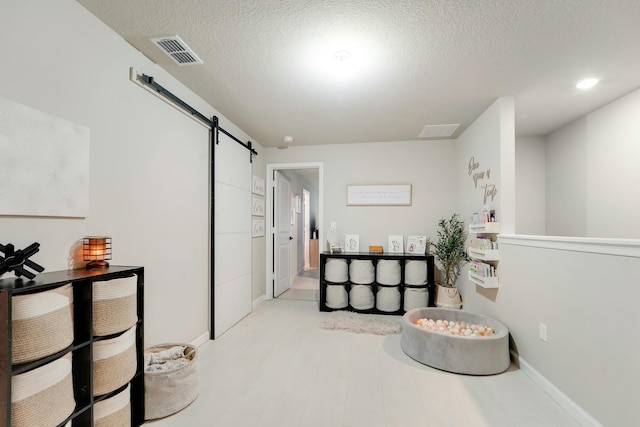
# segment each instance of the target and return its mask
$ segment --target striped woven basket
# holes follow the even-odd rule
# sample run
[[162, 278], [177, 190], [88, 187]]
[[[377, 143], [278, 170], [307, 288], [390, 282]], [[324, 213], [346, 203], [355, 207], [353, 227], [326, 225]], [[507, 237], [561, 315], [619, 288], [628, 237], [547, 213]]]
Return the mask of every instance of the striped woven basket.
[[93, 347], [93, 392], [94, 396], [102, 395], [113, 391], [126, 384], [132, 379], [135, 374], [137, 366], [136, 349], [135, 341], [136, 337], [136, 328], [134, 327], [117, 337], [100, 341], [94, 342]]
[[72, 414], [76, 404], [74, 399], [72, 375], [72, 355], [68, 354], [52, 362], [22, 374], [17, 375], [12, 378], [11, 427], [56, 427]]
[[104, 336], [113, 334], [124, 331], [132, 327], [137, 321], [137, 275], [129, 277], [109, 280], [107, 281], [98, 281], [93, 283], [93, 303], [92, 307], [93, 313], [93, 334], [96, 336]]
[[114, 396], [99, 402], [94, 405], [94, 427], [131, 427], [131, 421], [130, 388], [128, 385], [124, 390]]
[[72, 305], [73, 299], [71, 284], [51, 290], [33, 294], [13, 296], [12, 301], [12, 360], [14, 364], [29, 362], [48, 356], [64, 349], [73, 343]]
[[[161, 344], [145, 350], [145, 371], [144, 375], [145, 395], [145, 419], [148, 420], [166, 417], [184, 409], [196, 399], [199, 393], [199, 366], [197, 348], [190, 344]], [[171, 361], [179, 361], [176, 368], [169, 369], [154, 370], [152, 365], [161, 366], [163, 357], [167, 357], [165, 366], [171, 366]]]

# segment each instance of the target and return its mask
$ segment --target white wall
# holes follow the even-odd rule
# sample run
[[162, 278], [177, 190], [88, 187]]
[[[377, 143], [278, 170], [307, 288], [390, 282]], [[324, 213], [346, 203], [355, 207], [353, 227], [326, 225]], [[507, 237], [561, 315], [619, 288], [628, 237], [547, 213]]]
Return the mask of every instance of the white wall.
[[[640, 341], [631, 337], [625, 328], [611, 327], [610, 319], [617, 325], [633, 324], [636, 320], [634, 303], [640, 300], [640, 290], [636, 285], [635, 273], [640, 267], [640, 245], [638, 241], [585, 239], [513, 235], [501, 228], [499, 274], [500, 286], [495, 290], [488, 290], [472, 284], [464, 277], [459, 281], [465, 310], [494, 317], [509, 326], [514, 351], [566, 397], [566, 407], [583, 422], [615, 426], [635, 425], [638, 419], [630, 400], [640, 385], [640, 366], [635, 355], [640, 351]], [[517, 150], [519, 163], [516, 179], [505, 176], [504, 159], [485, 160], [493, 165], [500, 162], [501, 184], [507, 179], [517, 180], [518, 189], [539, 197], [541, 182], [536, 181], [536, 168], [551, 164], [551, 174], [547, 175], [546, 189], [554, 186], [550, 182], [556, 175], [569, 182], [582, 182], [583, 163], [575, 165], [558, 154], [571, 158], [573, 149], [578, 151], [574, 159], [585, 155], [576, 143], [579, 134], [591, 140], [590, 134], [584, 126], [576, 133], [573, 124], [555, 134], [569, 136], [568, 143], [555, 149], [542, 160], [544, 152], [539, 139], [520, 140]], [[457, 169], [462, 180], [460, 192], [469, 209], [474, 208], [474, 203], [466, 201], [478, 196], [469, 188], [468, 175], [462, 171], [467, 165], [471, 153], [482, 152], [503, 155], [511, 150], [497, 150], [493, 144], [513, 145], [513, 138], [495, 137], [507, 115], [502, 115], [494, 104], [458, 139], [460, 144]], [[548, 341], [544, 342], [538, 338], [540, 322], [548, 327]], [[534, 227], [534, 221], [518, 213], [517, 220], [525, 218], [524, 227]], [[520, 162], [530, 160], [535, 168], [521, 167]], [[502, 197], [497, 205], [505, 207], [506, 202]], [[576, 201], [582, 194], [568, 201]]]
[[[105, 234], [113, 237], [113, 265], [141, 265], [145, 267], [145, 340], [148, 345], [164, 342], [190, 341], [207, 333], [209, 326], [208, 310], [209, 292], [208, 264], [209, 256], [209, 197], [208, 130], [129, 80], [129, 66], [148, 74], [205, 115], [216, 115], [216, 111], [132, 47], [73, 0], [38, 1], [37, 0], [3, 2], [3, 18], [0, 33], [3, 39], [13, 41], [0, 50], [1, 73], [0, 96], [43, 111], [89, 128], [91, 136], [89, 216], [85, 219], [27, 217], [0, 217], [0, 241], [23, 247], [35, 241], [41, 242], [41, 250], [33, 259], [50, 271], [67, 269], [71, 250], [78, 239], [91, 234]], [[251, 139], [221, 116], [221, 126], [242, 139]], [[27, 158], [23, 167], [30, 167]]]
[[546, 233], [546, 142], [544, 137], [517, 137], [515, 146], [516, 154], [515, 170], [516, 174], [516, 218], [515, 229], [518, 234], [543, 235]]
[[[264, 149], [267, 163], [323, 162], [325, 167], [324, 182], [324, 224], [319, 224], [325, 234], [331, 221], [336, 222], [340, 239], [344, 239], [344, 234], [358, 234], [360, 238], [360, 249], [366, 251], [369, 245], [387, 245], [389, 234], [411, 235], [424, 234], [434, 237], [438, 220], [451, 215], [455, 208], [456, 198], [455, 171], [451, 168], [455, 157], [455, 141], [411, 141], [405, 142], [370, 143], [300, 147], [291, 147], [286, 150]], [[412, 184], [412, 206], [346, 206], [346, 188], [348, 184], [382, 184], [407, 183]], [[325, 242], [320, 242], [320, 251], [327, 250]]]
[[[265, 265], [266, 261], [264, 236], [252, 238], [252, 272], [251, 276], [252, 284], [252, 292], [251, 297], [253, 302], [258, 302], [264, 297], [265, 291]], [[266, 167], [264, 151], [260, 147], [258, 156], [254, 156], [252, 164], [252, 174], [265, 180], [265, 173]], [[265, 196], [253, 195], [260, 199], [265, 200]], [[255, 219], [264, 219], [264, 217], [252, 217]]]
[[587, 129], [583, 118], [559, 130], [547, 137], [546, 154], [546, 234], [554, 236], [587, 236], [586, 212], [587, 206], [587, 153], [585, 149], [586, 133]]
[[637, 117], [640, 110], [640, 90], [637, 90], [579, 119], [573, 123], [547, 136], [547, 234], [552, 235], [615, 238], [640, 238], [640, 229], [637, 225], [640, 215], [640, 170], [638, 166], [640, 155], [640, 122]]
[[[625, 325], [635, 325], [637, 321], [637, 303], [640, 299], [640, 288], [636, 277], [640, 267], [640, 245], [635, 245], [636, 256], [622, 256], [590, 252], [594, 249], [587, 244], [571, 247], [544, 247], [546, 241], [521, 241], [516, 238], [507, 241], [503, 238], [500, 248], [500, 287], [494, 307], [483, 306], [483, 310], [502, 320], [509, 328], [517, 351], [521, 357], [579, 406], [605, 426], [624, 426], [637, 425], [640, 420], [633, 400], [640, 385], [640, 365], [638, 359], [640, 341]], [[540, 322], [548, 326], [548, 341], [544, 342], [537, 337]]]
[[[513, 201], [515, 197], [515, 176], [511, 175], [515, 164], [513, 118], [514, 110], [512, 98], [500, 98], [495, 102], [470, 126], [463, 133], [458, 139], [456, 163], [455, 169], [458, 176], [458, 188], [459, 212], [464, 220], [468, 224], [474, 211], [479, 211], [483, 205], [487, 204], [496, 211], [496, 219], [500, 224], [501, 232], [514, 232], [515, 214]], [[511, 142], [507, 153], [503, 153], [507, 144], [501, 144], [502, 140]], [[505, 131], [508, 135], [504, 136]]]

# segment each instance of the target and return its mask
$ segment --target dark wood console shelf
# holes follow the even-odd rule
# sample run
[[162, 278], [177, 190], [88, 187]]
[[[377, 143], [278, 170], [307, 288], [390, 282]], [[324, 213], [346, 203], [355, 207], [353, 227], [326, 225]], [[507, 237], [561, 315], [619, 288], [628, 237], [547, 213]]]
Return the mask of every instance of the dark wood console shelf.
[[[329, 311], [344, 310], [377, 314], [383, 314], [400, 315], [404, 314], [404, 290], [407, 288], [418, 288], [423, 287], [427, 289], [428, 295], [427, 306], [434, 306], [435, 285], [434, 276], [434, 255], [423, 255], [388, 253], [374, 254], [366, 252], [352, 253], [331, 253], [325, 252], [320, 255], [320, 278], [319, 307], [320, 311]], [[349, 280], [342, 282], [332, 282], [326, 279], [325, 269], [327, 260], [332, 259], [346, 259], [347, 269], [353, 260], [371, 260], [375, 269], [379, 260], [398, 260], [400, 265], [401, 277], [400, 284], [397, 285], [401, 296], [400, 309], [394, 312], [380, 311], [376, 307], [375, 297], [379, 288], [391, 286], [377, 283], [377, 276], [372, 283], [366, 284], [372, 286], [374, 297], [374, 304], [372, 309], [360, 310], [355, 309], [349, 305], [343, 308], [332, 308], [327, 306], [327, 286], [344, 286], [347, 292], [354, 284]], [[412, 260], [425, 261], [427, 266], [427, 272], [426, 283], [423, 285], [413, 285], [405, 284], [405, 267], [407, 262]]]
[[[137, 302], [136, 347], [137, 367], [135, 375], [129, 384], [131, 388], [131, 425], [136, 427], [142, 425], [145, 417], [144, 402], [144, 375], [143, 356], [144, 334], [143, 322], [144, 316], [144, 267], [112, 266], [101, 270], [86, 270], [82, 269], [51, 272], [39, 274], [32, 280], [21, 278], [5, 278], [0, 281], [0, 426], [11, 427], [11, 385], [13, 376], [34, 369], [72, 352], [72, 372], [74, 393], [76, 408], [70, 417], [60, 425], [64, 427], [70, 420], [73, 427], [93, 426], [93, 405], [97, 402], [114, 396], [126, 386], [107, 394], [99, 396], [93, 396], [92, 357], [93, 343], [105, 337], [94, 337], [92, 330], [92, 282], [109, 280], [137, 275]], [[53, 289], [70, 284], [73, 290], [73, 317], [74, 341], [71, 346], [59, 352], [32, 362], [12, 364], [12, 296], [31, 294]]]

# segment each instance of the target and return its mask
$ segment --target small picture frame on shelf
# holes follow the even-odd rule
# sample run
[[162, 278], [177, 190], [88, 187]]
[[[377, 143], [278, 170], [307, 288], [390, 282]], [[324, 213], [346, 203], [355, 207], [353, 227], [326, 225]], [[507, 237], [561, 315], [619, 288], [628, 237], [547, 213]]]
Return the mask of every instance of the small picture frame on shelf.
[[387, 252], [390, 253], [400, 253], [400, 254], [404, 253], [404, 249], [403, 242], [404, 244], [404, 239], [403, 235], [389, 235], [388, 242], [388, 248]]
[[345, 252], [359, 252], [359, 235], [352, 235], [349, 234], [345, 235], [345, 247], [344, 245]]
[[425, 255], [427, 249], [428, 241], [427, 236], [408, 236], [407, 243], [407, 253], [411, 254], [420, 255]]

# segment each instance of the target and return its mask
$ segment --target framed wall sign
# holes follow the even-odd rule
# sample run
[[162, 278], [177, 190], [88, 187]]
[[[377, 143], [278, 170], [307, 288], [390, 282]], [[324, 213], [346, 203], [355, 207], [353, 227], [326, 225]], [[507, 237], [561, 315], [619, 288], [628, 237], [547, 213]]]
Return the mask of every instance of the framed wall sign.
[[260, 237], [264, 236], [265, 230], [265, 223], [264, 219], [253, 219], [252, 224], [252, 237]]
[[372, 206], [381, 205], [404, 206], [410, 206], [412, 203], [412, 189], [411, 184], [387, 184], [383, 185], [347, 185], [347, 206]]
[[259, 198], [254, 196], [253, 198], [252, 196], [252, 215], [255, 216], [264, 216], [264, 199]]
[[263, 178], [258, 177], [254, 175], [252, 179], [252, 193], [264, 196], [265, 188], [265, 183]]

